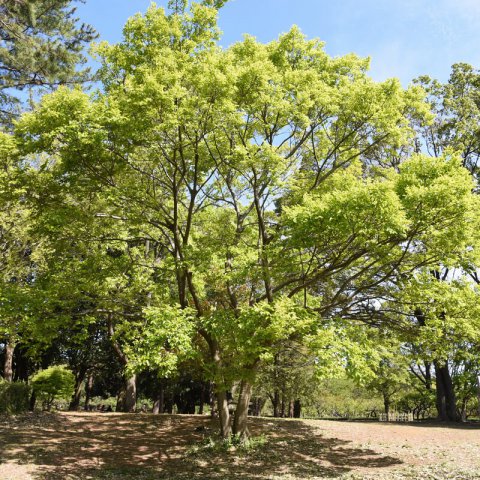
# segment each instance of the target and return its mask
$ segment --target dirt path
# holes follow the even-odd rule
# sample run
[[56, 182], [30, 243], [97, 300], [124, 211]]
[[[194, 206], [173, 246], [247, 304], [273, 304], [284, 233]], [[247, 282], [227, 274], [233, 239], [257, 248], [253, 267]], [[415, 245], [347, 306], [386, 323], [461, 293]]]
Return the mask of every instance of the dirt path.
[[329, 478], [435, 478], [480, 479], [480, 428], [467, 426], [447, 427], [435, 424], [425, 426], [358, 422], [252, 419], [252, 432], [254, 436], [265, 436], [266, 440], [255, 449], [246, 452], [238, 451], [214, 450], [207, 446], [209, 437], [214, 436], [216, 426], [205, 416], [158, 416], [134, 414], [63, 413], [54, 414], [30, 415], [0, 420], [0, 480], [40, 480], [109, 479], [113, 480], [188, 479], [281, 479], [290, 480]]

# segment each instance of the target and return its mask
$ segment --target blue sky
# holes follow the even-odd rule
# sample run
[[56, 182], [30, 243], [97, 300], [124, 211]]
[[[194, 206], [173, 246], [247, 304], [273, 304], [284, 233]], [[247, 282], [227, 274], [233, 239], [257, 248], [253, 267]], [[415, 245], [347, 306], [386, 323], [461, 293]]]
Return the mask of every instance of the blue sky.
[[[226, 46], [242, 38], [243, 33], [252, 34], [262, 41], [272, 40], [296, 23], [308, 37], [317, 37], [326, 42], [326, 51], [333, 56], [354, 52], [362, 56], [371, 56], [371, 74], [377, 81], [392, 77], [399, 77], [405, 86], [416, 76], [424, 74], [447, 81], [452, 63], [463, 61], [480, 68], [480, 0], [230, 0], [220, 12], [219, 24], [224, 33], [221, 43]], [[121, 38], [121, 30], [127, 18], [137, 12], [144, 12], [151, 3], [147, 0], [86, 0], [86, 4], [78, 6], [78, 17], [95, 26], [102, 38], [111, 42], [118, 42]], [[157, 0], [157, 6], [166, 6], [168, 0]]]

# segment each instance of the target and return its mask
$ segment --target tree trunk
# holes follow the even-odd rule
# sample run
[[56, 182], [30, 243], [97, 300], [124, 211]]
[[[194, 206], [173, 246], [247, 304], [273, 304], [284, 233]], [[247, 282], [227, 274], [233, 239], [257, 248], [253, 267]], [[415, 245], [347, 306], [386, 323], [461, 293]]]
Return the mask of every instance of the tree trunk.
[[273, 408], [273, 415], [275, 418], [279, 417], [280, 411], [279, 413], [279, 409], [280, 399], [279, 390], [276, 388], [274, 391], [273, 399], [271, 399]]
[[36, 399], [36, 395], [34, 391], [33, 390], [30, 397], [29, 406], [29, 411], [33, 412], [35, 409]]
[[300, 418], [301, 416], [301, 402], [298, 398], [294, 403], [294, 409], [293, 414], [294, 418]]
[[385, 413], [388, 415], [390, 412], [390, 397], [385, 392], [383, 393], [384, 407]]
[[231, 434], [230, 415], [228, 405], [227, 396], [225, 391], [220, 391], [216, 393], [217, 401], [217, 406], [218, 414], [220, 422], [220, 431], [222, 438], [226, 439], [230, 438]]
[[5, 346], [4, 372], [4, 377], [5, 381], [9, 382], [13, 382], [13, 356], [15, 348], [15, 343], [9, 339], [8, 339]]
[[164, 410], [164, 387], [163, 380], [161, 380], [159, 384], [158, 390], [157, 393], [153, 406], [153, 414], [163, 414]]
[[442, 365], [438, 361], [434, 362], [436, 381], [436, 405], [439, 419], [443, 421], [458, 421], [459, 419], [456, 410], [456, 399], [451, 376], [446, 363]]
[[249, 434], [247, 422], [248, 416], [248, 410], [251, 396], [252, 392], [252, 384], [242, 379], [241, 386], [238, 401], [237, 407], [235, 412], [233, 428], [233, 434], [239, 437], [243, 441], [248, 439]]
[[427, 390], [430, 391], [431, 391], [432, 387], [431, 368], [431, 363], [429, 362], [425, 362], [425, 385]]
[[136, 404], [136, 383], [137, 377], [135, 373], [130, 377], [125, 379], [125, 393], [123, 409], [124, 412], [131, 413], [135, 412]]
[[86, 367], [81, 367], [77, 374], [75, 379], [75, 383], [74, 392], [69, 406], [69, 410], [72, 411], [76, 410], [79, 408], [81, 396], [82, 388], [83, 381], [84, 381], [87, 369]]
[[462, 406], [459, 418], [461, 422], [466, 422], [467, 420], [467, 409], [468, 397], [464, 397], [462, 401]]
[[[126, 413], [135, 411], [136, 403], [136, 381], [137, 377], [135, 373], [130, 378], [124, 378], [124, 385], [117, 398], [117, 403], [116, 410], [126, 412]], [[112, 316], [108, 316], [108, 333], [114, 350], [121, 364], [125, 367], [128, 365], [128, 359], [122, 350], [120, 346], [114, 339], [114, 334], [115, 334]]]
[[29, 375], [29, 359], [27, 355], [27, 351], [25, 347], [21, 344], [17, 344], [14, 354], [14, 358], [15, 368], [13, 380], [16, 381], [22, 381], [28, 383]]
[[288, 416], [289, 418], [293, 418], [294, 414], [294, 401], [292, 400], [289, 401]]
[[93, 383], [94, 377], [93, 372], [90, 372], [88, 375], [85, 387], [85, 397], [84, 410], [88, 411], [89, 409], [89, 405], [92, 391], [93, 387]]
[[283, 418], [285, 418], [286, 402], [284, 393], [282, 393], [281, 402], [281, 409], [280, 416]]
[[203, 410], [205, 401], [205, 384], [203, 383], [202, 382], [201, 386], [199, 402], [199, 407], [198, 414], [201, 415], [203, 414]]
[[210, 399], [209, 397], [210, 403], [210, 411], [211, 417], [212, 419], [216, 417], [217, 416], [216, 405], [216, 396], [214, 391], [214, 387], [211, 381], [209, 384], [209, 391]]
[[477, 411], [477, 415], [479, 418], [480, 420], [480, 374], [478, 375], [477, 376], [477, 396], [478, 402]]

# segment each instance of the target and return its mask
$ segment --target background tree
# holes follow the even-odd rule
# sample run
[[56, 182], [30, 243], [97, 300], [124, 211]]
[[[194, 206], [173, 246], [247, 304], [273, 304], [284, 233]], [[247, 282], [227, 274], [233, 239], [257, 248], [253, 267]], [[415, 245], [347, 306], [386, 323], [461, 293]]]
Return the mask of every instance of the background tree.
[[88, 68], [77, 72], [77, 65], [85, 61], [82, 52], [85, 46], [97, 36], [93, 28], [85, 24], [79, 25], [71, 0], [1, 0], [0, 5], [0, 118], [3, 124], [9, 123], [13, 115], [18, 114], [21, 98], [18, 92], [29, 91], [38, 87], [52, 87], [63, 84], [80, 82], [88, 78]]

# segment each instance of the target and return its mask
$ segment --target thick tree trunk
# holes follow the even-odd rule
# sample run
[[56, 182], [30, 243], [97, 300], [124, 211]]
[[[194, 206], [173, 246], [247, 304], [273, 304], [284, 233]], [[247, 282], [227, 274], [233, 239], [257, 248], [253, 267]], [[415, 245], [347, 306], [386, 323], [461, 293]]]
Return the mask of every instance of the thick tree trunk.
[[93, 372], [90, 372], [87, 377], [85, 388], [85, 397], [84, 410], [88, 411], [89, 409], [89, 405], [91, 397], [93, 387], [93, 383], [94, 377]]
[[136, 373], [130, 377], [125, 379], [125, 393], [123, 409], [124, 412], [131, 413], [135, 412], [136, 404], [136, 382], [137, 378]]
[[9, 382], [13, 382], [13, 356], [15, 348], [15, 343], [10, 340], [7, 340], [5, 347], [4, 371], [4, 377], [5, 381]]
[[456, 399], [451, 376], [446, 363], [442, 365], [438, 362], [434, 362], [436, 381], [436, 403], [438, 418], [443, 421], [458, 421], [459, 419], [456, 410]]
[[164, 412], [164, 384], [162, 379], [159, 383], [158, 389], [155, 400], [153, 406], [153, 414], [163, 414]]
[[239, 437], [243, 441], [248, 439], [249, 434], [247, 421], [248, 419], [248, 410], [251, 396], [252, 392], [252, 384], [242, 379], [240, 390], [237, 406], [235, 413], [233, 427], [233, 434]]
[[13, 381], [22, 381], [28, 383], [29, 375], [29, 360], [26, 349], [22, 344], [17, 344], [15, 349], [14, 356], [14, 361], [15, 365]]
[[300, 418], [301, 416], [301, 402], [298, 398], [294, 403], [294, 410], [293, 414], [294, 418]]
[[217, 403], [217, 407], [220, 424], [220, 431], [222, 438], [227, 439], [231, 437], [231, 431], [232, 433], [230, 422], [230, 412], [229, 412], [227, 396], [225, 391], [220, 391], [216, 393]]

